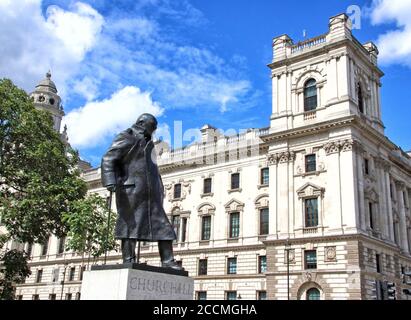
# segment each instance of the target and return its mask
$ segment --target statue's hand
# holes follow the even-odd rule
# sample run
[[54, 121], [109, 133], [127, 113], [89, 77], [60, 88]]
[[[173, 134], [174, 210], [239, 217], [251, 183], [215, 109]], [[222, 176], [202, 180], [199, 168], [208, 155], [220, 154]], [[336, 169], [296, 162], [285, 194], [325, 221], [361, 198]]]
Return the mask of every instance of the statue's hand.
[[109, 190], [111, 192], [115, 192], [116, 190], [116, 186], [114, 183], [113, 185], [109, 185], [107, 186], [107, 190]]

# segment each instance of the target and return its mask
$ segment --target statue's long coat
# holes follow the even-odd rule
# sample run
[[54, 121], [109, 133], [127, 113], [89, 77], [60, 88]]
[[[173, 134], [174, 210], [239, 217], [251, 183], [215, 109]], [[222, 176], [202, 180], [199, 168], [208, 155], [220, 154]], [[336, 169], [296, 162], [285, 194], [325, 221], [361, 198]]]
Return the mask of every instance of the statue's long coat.
[[152, 161], [155, 154], [153, 141], [145, 137], [143, 129], [134, 126], [118, 134], [107, 152], [102, 158], [101, 173], [103, 186], [116, 184], [116, 201], [118, 216], [115, 229], [116, 239], [135, 239], [143, 241], [175, 240], [176, 236], [163, 208], [164, 189], [157, 165]]

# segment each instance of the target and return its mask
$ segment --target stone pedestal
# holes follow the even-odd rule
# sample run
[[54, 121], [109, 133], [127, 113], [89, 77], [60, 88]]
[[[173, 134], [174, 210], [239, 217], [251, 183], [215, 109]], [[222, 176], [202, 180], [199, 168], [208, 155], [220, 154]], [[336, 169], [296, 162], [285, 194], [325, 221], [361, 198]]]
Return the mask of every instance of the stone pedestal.
[[89, 271], [84, 272], [81, 293], [81, 300], [193, 300], [194, 280], [188, 277], [188, 272], [184, 271], [179, 271], [167, 268], [162, 268], [140, 264], [120, 264], [118, 265], [94, 266]]

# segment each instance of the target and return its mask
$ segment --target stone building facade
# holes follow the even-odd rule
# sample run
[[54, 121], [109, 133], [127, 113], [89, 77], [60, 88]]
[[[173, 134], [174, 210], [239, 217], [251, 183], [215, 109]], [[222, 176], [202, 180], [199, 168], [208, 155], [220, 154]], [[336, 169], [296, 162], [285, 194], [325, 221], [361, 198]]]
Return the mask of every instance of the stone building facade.
[[[328, 33], [296, 44], [286, 34], [273, 39], [273, 59], [269, 66], [272, 78], [272, 114], [269, 128], [252, 129], [235, 136], [226, 136], [207, 124], [201, 129], [203, 141], [178, 150], [170, 150], [162, 144], [157, 144], [158, 160], [166, 191], [165, 209], [178, 235], [174, 248], [177, 259], [195, 280], [195, 298], [206, 299], [387, 299], [386, 282], [396, 283], [396, 299], [407, 299], [402, 290], [410, 287], [404, 273], [411, 270], [411, 158], [385, 136], [381, 115], [380, 89], [383, 72], [377, 67], [378, 50], [373, 43], [362, 44], [352, 35], [350, 19], [344, 14], [330, 18]], [[63, 251], [64, 240], [51, 237], [49, 243], [32, 247], [31, 266], [33, 273], [26, 283], [18, 287], [17, 294], [21, 299], [80, 298], [82, 273], [93, 263], [102, 263], [80, 254]], [[91, 191], [107, 198], [108, 192], [101, 186], [100, 168], [86, 170], [83, 175]], [[160, 264], [156, 244], [143, 243], [141, 249], [142, 261], [156, 265]], [[109, 254], [108, 263], [120, 263], [120, 253]]]

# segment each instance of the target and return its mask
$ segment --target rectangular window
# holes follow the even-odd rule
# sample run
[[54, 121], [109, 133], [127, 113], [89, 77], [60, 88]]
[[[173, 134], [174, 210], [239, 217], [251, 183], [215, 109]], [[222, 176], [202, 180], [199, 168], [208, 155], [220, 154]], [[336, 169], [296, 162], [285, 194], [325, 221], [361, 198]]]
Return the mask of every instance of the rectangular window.
[[259, 256], [258, 259], [258, 273], [261, 274], [266, 272], [267, 270], [267, 261], [266, 256]]
[[390, 195], [391, 199], [395, 198], [393, 196], [393, 186], [394, 185], [390, 184]]
[[43, 271], [44, 270], [41, 269], [37, 270], [36, 279], [36, 283], [40, 283], [42, 280]]
[[239, 173], [235, 173], [231, 175], [231, 190], [235, 190], [240, 188], [240, 175]]
[[27, 245], [27, 249], [26, 252], [29, 259], [31, 258], [32, 254], [33, 245], [32, 243], [28, 243]]
[[39, 295], [38, 294], [34, 294], [33, 296], [32, 294], [32, 300], [40, 300], [39, 297]]
[[227, 261], [227, 274], [236, 274], [237, 272], [237, 258], [228, 258]]
[[260, 184], [263, 185], [267, 185], [268, 187], [269, 183], [269, 168], [263, 168], [262, 170], [261, 168]]
[[318, 200], [317, 198], [313, 198], [311, 199], [305, 199], [305, 226], [308, 228], [313, 227], [317, 227], [318, 225]]
[[72, 300], [72, 293], [66, 293], [65, 298], [65, 300]]
[[201, 240], [207, 241], [210, 240], [211, 236], [211, 216], [203, 216], [202, 219], [202, 235]]
[[182, 222], [181, 229], [182, 227], [181, 234], [181, 242], [185, 242], [186, 241], [187, 225], [187, 218], [182, 218]]
[[19, 295], [15, 298], [17, 298], [17, 300], [23, 300], [23, 295]]
[[317, 171], [316, 170], [316, 155], [314, 154], [310, 154], [312, 155], [306, 155], [305, 158], [305, 169], [306, 173], [313, 172]]
[[369, 203], [369, 211], [370, 227], [372, 229], [374, 229], [373, 212], [373, 205], [370, 201]]
[[179, 215], [175, 215], [173, 216], [172, 217], [172, 225], [177, 238], [175, 241], [178, 242], [180, 234], [179, 235], [180, 227], [180, 217]]
[[174, 187], [174, 199], [180, 199], [181, 197], [181, 184], [175, 184]]
[[205, 291], [198, 291], [196, 295], [196, 299], [199, 300], [207, 300], [207, 292]]
[[260, 227], [259, 234], [262, 235], [268, 235], [269, 233], [269, 209], [267, 208], [265, 208], [260, 210]]
[[198, 275], [201, 276], [207, 275], [207, 270], [208, 260], [206, 259], [200, 259], [199, 262], [198, 271]]
[[41, 253], [42, 256], [46, 256], [48, 252], [48, 249], [49, 239], [48, 239], [43, 243]]
[[364, 159], [364, 166], [365, 174], [368, 175], [369, 175], [369, 161], [368, 159]]
[[403, 191], [403, 198], [404, 206], [407, 207], [407, 202], [406, 197], [407, 199], [406, 194], [406, 193], [407, 192]]
[[226, 300], [237, 300], [237, 292], [235, 291], [226, 291]]
[[56, 294], [49, 294], [49, 300], [56, 300]]
[[376, 269], [377, 273], [381, 273], [381, 262], [380, 258], [381, 260], [380, 254], [377, 254], [375, 255], [376, 259]]
[[234, 213], [230, 213], [229, 236], [231, 238], [237, 238], [239, 237], [240, 225], [240, 214], [237, 212], [232, 212]]
[[71, 267], [70, 270], [69, 277], [69, 281], [74, 281], [75, 273], [76, 268], [75, 267]]
[[59, 239], [58, 243], [58, 247], [57, 254], [62, 254], [64, 253], [65, 245], [65, 237], [63, 237]]
[[304, 252], [305, 262], [305, 269], [316, 269], [317, 267], [317, 257], [316, 250], [308, 250]]
[[77, 291], [75, 299], [78, 300], [80, 300], [81, 296], [81, 294], [82, 293], [78, 292]]
[[212, 179], [210, 178], [206, 178], [208, 179], [204, 179], [203, 194], [208, 194], [212, 193]]
[[258, 291], [257, 294], [257, 299], [260, 300], [267, 300], [267, 292], [265, 291]]
[[176, 260], [177, 265], [182, 268], [183, 268], [183, 261], [181, 260], [177, 261]]
[[53, 271], [52, 278], [52, 282], [57, 282], [59, 277], [59, 268], [54, 268]]

